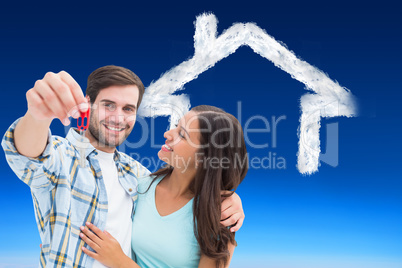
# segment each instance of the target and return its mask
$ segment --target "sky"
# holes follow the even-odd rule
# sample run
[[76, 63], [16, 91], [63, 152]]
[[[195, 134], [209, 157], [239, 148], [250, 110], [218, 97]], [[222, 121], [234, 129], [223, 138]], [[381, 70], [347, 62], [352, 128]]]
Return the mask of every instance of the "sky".
[[[87, 76], [98, 67], [111, 64], [127, 67], [140, 77], [146, 87], [170, 69], [191, 58], [194, 53], [194, 22], [197, 16], [205, 12], [212, 12], [218, 18], [218, 35], [235, 23], [252, 22], [282, 43], [298, 57], [326, 73], [330, 78], [349, 90], [357, 99], [360, 115], [351, 118], [341, 117], [321, 119], [320, 138], [322, 155], [318, 172], [305, 176], [297, 170], [298, 134], [301, 113], [300, 99], [307, 91], [304, 85], [246, 46], [242, 47], [184, 86], [182, 93], [188, 94], [192, 106], [207, 104], [220, 107], [236, 116], [247, 131], [247, 148], [253, 164], [237, 192], [241, 196], [246, 217], [243, 227], [236, 235], [238, 244], [230, 267], [315, 268], [349, 267], [376, 268], [402, 268], [402, 178], [401, 153], [402, 113], [399, 107], [402, 95], [401, 70], [402, 20], [395, 1], [383, 1], [373, 4], [361, 1], [339, 1], [325, 4], [321, 1], [244, 2], [164, 2], [136, 3], [128, 1], [69, 3], [61, 4], [54, 2], [6, 3], [0, 8], [0, 87], [4, 102], [1, 108], [0, 130], [4, 133], [10, 124], [26, 112], [25, 92], [48, 72], [68, 71], [85, 90]], [[3, 205], [0, 223], [0, 267], [38, 267], [40, 240], [34, 217], [33, 205], [29, 188], [14, 175], [1, 154], [0, 159], [1, 176], [0, 201]], [[164, 141], [163, 133], [169, 125], [167, 117], [138, 118], [132, 134], [120, 149], [154, 171], [158, 166], [157, 153]], [[63, 137], [68, 129], [55, 119], [51, 127], [52, 133]]]

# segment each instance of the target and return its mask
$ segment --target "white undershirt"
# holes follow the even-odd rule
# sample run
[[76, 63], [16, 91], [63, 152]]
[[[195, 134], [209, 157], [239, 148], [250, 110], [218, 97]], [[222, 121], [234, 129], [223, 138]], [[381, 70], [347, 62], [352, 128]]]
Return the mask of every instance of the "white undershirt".
[[[108, 210], [105, 230], [109, 232], [119, 243], [127, 256], [131, 257], [131, 234], [132, 226], [131, 215], [133, 206], [133, 202], [131, 198], [120, 184], [118, 178], [118, 173], [116, 165], [113, 159], [114, 155], [113, 153], [106, 153], [98, 150], [97, 158], [102, 172], [108, 199]], [[93, 266], [96, 268], [107, 267], [95, 260]]]

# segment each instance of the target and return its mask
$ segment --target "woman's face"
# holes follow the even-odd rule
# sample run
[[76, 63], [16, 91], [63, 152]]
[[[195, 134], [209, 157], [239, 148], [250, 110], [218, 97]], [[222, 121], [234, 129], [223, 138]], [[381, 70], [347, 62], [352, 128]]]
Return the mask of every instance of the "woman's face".
[[158, 153], [158, 157], [163, 161], [184, 173], [184, 172], [191, 171], [196, 169], [197, 155], [200, 145], [200, 134], [198, 117], [196, 113], [191, 111], [179, 120], [177, 127], [166, 132], [164, 134], [166, 141]]

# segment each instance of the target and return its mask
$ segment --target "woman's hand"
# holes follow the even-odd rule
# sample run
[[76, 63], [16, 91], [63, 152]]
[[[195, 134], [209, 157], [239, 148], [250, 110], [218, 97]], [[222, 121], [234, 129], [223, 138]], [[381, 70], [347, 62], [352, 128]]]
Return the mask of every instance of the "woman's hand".
[[134, 262], [129, 257], [124, 254], [118, 241], [111, 235], [106, 231], [102, 231], [91, 223], [87, 222], [86, 224], [87, 228], [83, 226], [80, 227], [81, 231], [80, 236], [84, 242], [88, 244], [95, 252], [90, 251], [84, 247], [82, 247], [83, 252], [89, 256], [100, 262], [106, 266], [114, 268], [114, 267], [139, 267], [138, 265], [134, 266]]
[[[239, 230], [241, 227], [243, 223], [245, 216], [242, 206], [242, 203], [240, 197], [235, 193], [232, 194], [232, 195], [223, 199], [221, 206], [221, 224], [226, 227], [231, 227], [230, 230], [231, 232], [235, 232]], [[229, 191], [222, 191], [221, 193], [222, 195], [232, 193]]]

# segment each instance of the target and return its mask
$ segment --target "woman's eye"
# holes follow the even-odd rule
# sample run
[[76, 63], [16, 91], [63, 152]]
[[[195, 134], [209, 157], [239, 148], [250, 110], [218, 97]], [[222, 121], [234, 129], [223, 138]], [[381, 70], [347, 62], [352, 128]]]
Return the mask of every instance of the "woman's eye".
[[185, 139], [185, 137], [180, 131], [179, 134], [180, 137]]

